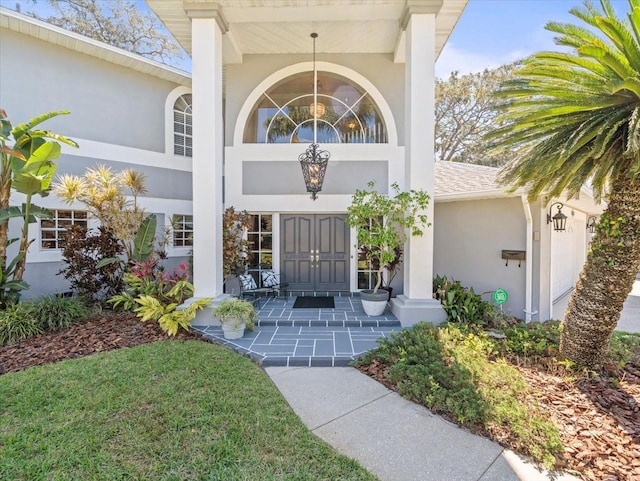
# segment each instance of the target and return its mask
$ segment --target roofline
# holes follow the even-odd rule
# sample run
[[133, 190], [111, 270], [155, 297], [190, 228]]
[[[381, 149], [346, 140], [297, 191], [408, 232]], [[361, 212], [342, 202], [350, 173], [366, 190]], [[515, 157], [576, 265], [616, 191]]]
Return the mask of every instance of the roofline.
[[[117, 65], [124, 67], [184, 86], [191, 87], [191, 74], [178, 69], [107, 44], [61, 28], [42, 21], [0, 6], [0, 29], [6, 29], [30, 36], [48, 43], [54, 44]], [[48, 35], [43, 35], [43, 32], [50, 32], [54, 34], [53, 39]]]
[[513, 192], [508, 192], [499, 189], [471, 192], [462, 192], [447, 194], [435, 194], [435, 202], [446, 202], [472, 200], [507, 198], [518, 197], [523, 193], [522, 189], [519, 189]]

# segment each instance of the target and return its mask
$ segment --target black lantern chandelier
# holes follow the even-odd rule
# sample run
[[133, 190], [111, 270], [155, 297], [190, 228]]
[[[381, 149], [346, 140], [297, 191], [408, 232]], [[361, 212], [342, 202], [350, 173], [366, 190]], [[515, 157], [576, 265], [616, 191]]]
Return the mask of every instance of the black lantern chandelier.
[[[566, 231], [566, 226], [567, 216], [561, 212], [564, 205], [560, 202], [555, 202], [549, 207], [549, 211], [547, 215], [547, 223], [553, 223], [554, 231]], [[556, 214], [552, 216], [551, 213], [553, 206], [557, 206], [558, 210]]]
[[317, 118], [322, 115], [320, 111], [324, 112], [324, 105], [317, 103], [317, 72], [315, 62], [315, 53], [316, 55], [315, 41], [318, 36], [317, 32], [310, 35], [313, 40], [313, 103], [310, 107], [310, 111], [313, 118], [313, 142], [304, 153], [300, 154], [298, 159], [300, 163], [307, 191], [311, 193], [311, 199], [315, 201], [317, 197], [317, 193], [321, 191], [328, 162], [331, 154], [325, 150], [320, 150], [317, 140]]

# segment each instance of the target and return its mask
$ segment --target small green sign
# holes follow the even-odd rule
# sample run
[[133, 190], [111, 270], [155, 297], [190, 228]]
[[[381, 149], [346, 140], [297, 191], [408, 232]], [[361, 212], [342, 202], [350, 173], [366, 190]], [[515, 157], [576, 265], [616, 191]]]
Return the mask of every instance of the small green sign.
[[508, 299], [508, 293], [504, 289], [498, 288], [500, 289], [495, 290], [493, 294], [493, 300], [495, 303], [500, 305], [506, 303]]

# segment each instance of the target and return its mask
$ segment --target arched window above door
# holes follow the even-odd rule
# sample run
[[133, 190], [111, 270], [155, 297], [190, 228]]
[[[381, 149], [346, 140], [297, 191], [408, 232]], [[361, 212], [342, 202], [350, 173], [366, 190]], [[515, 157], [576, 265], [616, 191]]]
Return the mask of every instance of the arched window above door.
[[244, 143], [311, 143], [313, 139], [313, 120], [316, 115], [318, 130], [318, 142], [322, 144], [331, 143], [388, 143], [388, 138], [385, 123], [379, 108], [367, 91], [347, 78], [335, 73], [322, 71], [318, 72], [318, 85], [317, 106], [313, 101], [313, 72], [307, 71], [286, 78], [273, 85], [261, 95], [253, 108], [245, 126], [243, 139]]

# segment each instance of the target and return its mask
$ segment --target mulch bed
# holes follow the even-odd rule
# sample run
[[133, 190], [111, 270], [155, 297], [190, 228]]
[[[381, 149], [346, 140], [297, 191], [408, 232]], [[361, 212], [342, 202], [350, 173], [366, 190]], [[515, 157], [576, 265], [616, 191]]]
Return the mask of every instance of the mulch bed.
[[[535, 394], [535, 399], [548, 413], [551, 420], [559, 427], [565, 448], [564, 454], [558, 461], [558, 468], [591, 481], [640, 481], [640, 365], [629, 363], [623, 369], [604, 371], [598, 376], [573, 380], [556, 372], [550, 372], [544, 365], [516, 366], [523, 375]], [[203, 339], [194, 334], [181, 331], [173, 338], [168, 336], [153, 322], [142, 323], [135, 315], [105, 313], [61, 332], [48, 332], [9, 346], [0, 347], [0, 374], [21, 370], [33, 366], [86, 356], [96, 353], [170, 339]], [[391, 389], [396, 386], [384, 376], [385, 366], [375, 362], [359, 369]]]
[[[535, 400], [548, 414], [550, 419], [559, 429], [565, 450], [563, 454], [557, 461], [557, 468], [580, 478], [591, 481], [640, 481], [640, 364], [629, 363], [622, 369], [603, 370], [600, 375], [575, 379], [571, 379], [558, 373], [550, 372], [544, 365], [534, 366], [515, 366], [522, 374], [534, 394]], [[371, 365], [358, 368], [363, 372], [395, 391], [396, 385], [385, 377], [386, 366], [375, 361]]]
[[196, 335], [182, 330], [174, 337], [170, 337], [162, 331], [156, 322], [150, 322], [142, 323], [135, 315], [127, 314], [115, 314], [108, 312], [81, 323], [76, 324], [65, 330], [57, 332], [47, 332], [14, 344], [0, 348], [0, 374], [21, 370], [33, 366], [82, 357], [96, 353], [134, 346], [169, 339], [203, 339]]

